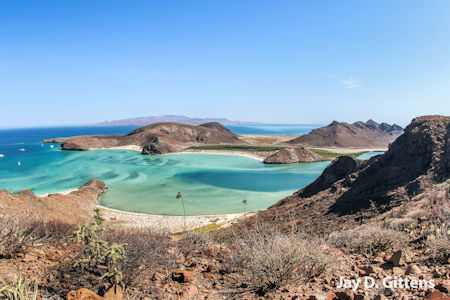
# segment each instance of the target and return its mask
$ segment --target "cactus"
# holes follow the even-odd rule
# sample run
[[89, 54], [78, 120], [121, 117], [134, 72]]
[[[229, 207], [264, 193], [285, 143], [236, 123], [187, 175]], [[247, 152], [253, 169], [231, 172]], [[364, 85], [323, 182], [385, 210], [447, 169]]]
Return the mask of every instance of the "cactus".
[[97, 208], [95, 211], [94, 224], [81, 226], [72, 234], [72, 239], [86, 246], [83, 252], [83, 257], [74, 263], [73, 267], [88, 270], [94, 268], [108, 270], [102, 277], [112, 284], [119, 284], [123, 275], [116, 267], [117, 260], [125, 258], [124, 244], [119, 244], [115, 243], [109, 244], [107, 241], [100, 239], [99, 234], [105, 231], [103, 224], [104, 219], [100, 216], [100, 212]]

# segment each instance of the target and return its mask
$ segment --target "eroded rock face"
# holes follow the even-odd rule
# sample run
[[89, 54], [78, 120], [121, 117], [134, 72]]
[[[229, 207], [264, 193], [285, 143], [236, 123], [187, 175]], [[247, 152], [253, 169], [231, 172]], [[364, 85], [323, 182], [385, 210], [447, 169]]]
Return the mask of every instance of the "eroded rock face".
[[106, 187], [102, 181], [93, 179], [78, 189], [66, 195], [62, 194], [50, 194], [47, 196], [36, 196], [31, 190], [24, 190], [17, 194], [12, 194], [5, 190], [0, 190], [0, 214], [9, 215], [20, 215], [25, 217], [29, 220], [35, 218], [36, 220], [59, 221], [63, 223], [77, 224], [82, 224], [90, 222], [97, 204], [98, 197], [105, 191]]
[[155, 142], [150, 144], [143, 147], [142, 154], [147, 155], [154, 155], [170, 153], [178, 151], [177, 150], [177, 148], [167, 143], [163, 142]]
[[314, 182], [309, 185], [302, 190], [299, 195], [302, 197], [308, 197], [330, 187], [331, 184], [343, 178], [352, 173], [357, 172], [364, 163], [364, 161], [350, 156], [340, 156], [333, 161]]
[[327, 126], [312, 130], [309, 134], [303, 135], [288, 142], [291, 144], [298, 145], [302, 145], [314, 147], [341, 147], [345, 148], [349, 147], [362, 148], [387, 148], [389, 144], [402, 134], [403, 128], [397, 125], [391, 125], [384, 123], [379, 124], [369, 119], [366, 123], [360, 121], [352, 124], [334, 121]]
[[286, 164], [302, 162], [314, 162], [326, 160], [327, 159], [320, 155], [313, 152], [303, 147], [292, 147], [284, 149], [278, 151], [264, 159], [264, 163], [271, 164]]
[[[65, 139], [61, 145], [61, 149], [66, 150], [87, 150], [95, 148], [104, 148], [119, 147], [133, 145], [144, 147], [148, 146], [146, 152], [154, 148], [163, 150], [161, 152], [170, 150], [172, 145], [174, 148], [199, 144], [245, 144], [245, 142], [239, 140], [238, 136], [227, 129], [219, 123], [208, 123], [198, 126], [173, 123], [157, 123], [136, 129], [125, 135], [116, 135], [104, 136], [100, 135], [94, 136], [78, 136]], [[165, 142], [168, 146], [164, 145]]]

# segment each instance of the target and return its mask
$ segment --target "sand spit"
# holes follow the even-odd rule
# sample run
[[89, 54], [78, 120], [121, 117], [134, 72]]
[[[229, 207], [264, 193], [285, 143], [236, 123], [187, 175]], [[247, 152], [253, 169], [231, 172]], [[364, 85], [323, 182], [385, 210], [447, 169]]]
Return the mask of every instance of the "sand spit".
[[140, 153], [142, 152], [142, 147], [137, 145], [127, 145], [125, 146], [108, 147], [102, 148], [89, 148], [89, 150], [127, 150], [136, 151]]

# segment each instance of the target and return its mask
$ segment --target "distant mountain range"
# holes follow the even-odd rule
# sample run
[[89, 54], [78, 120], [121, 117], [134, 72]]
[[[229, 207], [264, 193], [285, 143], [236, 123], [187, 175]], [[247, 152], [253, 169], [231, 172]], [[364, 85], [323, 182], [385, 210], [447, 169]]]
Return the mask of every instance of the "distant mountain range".
[[225, 118], [191, 118], [186, 116], [180, 115], [164, 115], [162, 116], [152, 116], [133, 118], [100, 122], [101, 123], [88, 124], [91, 126], [143, 126], [156, 123], [163, 122], [171, 122], [183, 124], [194, 125], [198, 125], [211, 122], [216, 122], [220, 123], [224, 125], [232, 125], [255, 124], [259, 124], [255, 122], [250, 122], [232, 121]]

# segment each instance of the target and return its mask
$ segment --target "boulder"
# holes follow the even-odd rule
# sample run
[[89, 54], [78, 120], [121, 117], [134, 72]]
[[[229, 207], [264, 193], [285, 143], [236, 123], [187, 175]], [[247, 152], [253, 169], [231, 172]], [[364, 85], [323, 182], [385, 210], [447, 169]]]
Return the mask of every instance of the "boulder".
[[195, 274], [193, 270], [178, 270], [172, 273], [172, 280], [182, 283], [190, 282], [194, 281], [195, 277]]
[[425, 297], [424, 300], [450, 300], [450, 296], [448, 296], [441, 292], [440, 291], [434, 290]]
[[420, 275], [422, 272], [420, 268], [417, 265], [413, 264], [409, 264], [405, 272], [405, 275]]
[[123, 298], [123, 290], [120, 286], [116, 285], [115, 285], [112, 287], [105, 293], [104, 298], [106, 300], [122, 300]]
[[67, 295], [67, 300], [103, 300], [103, 297], [102, 297], [91, 291], [87, 289], [83, 288], [80, 289], [75, 291], [74, 290], [70, 291]]
[[402, 266], [403, 264], [404, 266], [407, 261], [407, 257], [406, 254], [404, 250], [398, 250], [392, 255], [389, 261], [390, 262], [396, 267]]

